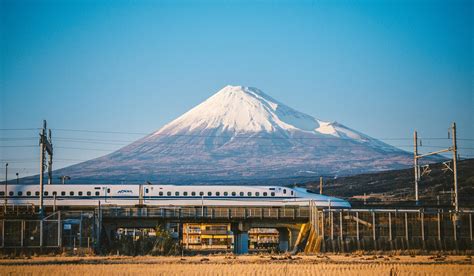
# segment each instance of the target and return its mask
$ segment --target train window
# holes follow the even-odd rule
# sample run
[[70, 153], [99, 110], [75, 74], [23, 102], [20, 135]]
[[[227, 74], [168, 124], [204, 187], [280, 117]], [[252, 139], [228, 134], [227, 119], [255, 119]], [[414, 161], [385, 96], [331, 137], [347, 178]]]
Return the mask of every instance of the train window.
[[267, 196], [267, 192], [263, 192], [263, 196]]
[[65, 190], [64, 192], [63, 190], [61, 193], [62, 196], [65, 196], [66, 194]]
[[39, 196], [40, 194], [39, 190], [38, 192], [37, 190], [35, 193], [36, 196]]
[[70, 191], [70, 196], [74, 196], [74, 191]]
[[20, 190], [18, 193], [18, 196], [22, 196], [23, 194], [22, 190], [21, 192]]
[[44, 196], [48, 196], [49, 192], [48, 191], [44, 191]]
[[203, 194], [205, 193], [201, 191], [199, 194], [201, 196], [205, 195]]
[[175, 195], [178, 196], [179, 196], [179, 192], [175, 192]]
[[171, 196], [171, 192], [169, 190], [167, 193], [167, 196]]
[[27, 191], [26, 195], [27, 193], [27, 196], [31, 196], [31, 191]]
[[236, 196], [236, 192], [232, 192], [232, 196]]
[[283, 189], [283, 194], [286, 194], [286, 189]]
[[252, 196], [252, 192], [248, 192], [247, 194], [248, 196]]
[[13, 196], [14, 192], [10, 191], [9, 194], [11, 196]]
[[149, 188], [145, 189], [145, 193], [149, 193], [149, 189], [147, 189]]
[[82, 196], [83, 194], [82, 190], [81, 192], [80, 190], [78, 193], [79, 196]]
[[269, 190], [275, 190], [275, 188], [269, 188]]
[[87, 191], [87, 196], [91, 196], [91, 191]]
[[228, 196], [228, 192], [224, 192], [224, 196]]
[[99, 196], [100, 194], [99, 190], [98, 192], [97, 190], [95, 193], [96, 196]]
[[186, 196], [188, 195], [188, 192], [183, 192], [183, 195]]
[[5, 194], [5, 192], [4, 191], [0, 191], [0, 196], [4, 196]]
[[240, 194], [239, 192], [240, 196], [244, 196], [244, 192], [240, 192]]
[[293, 191], [291, 191], [291, 195], [293, 195]]
[[260, 196], [260, 194], [261, 193], [257, 192], [256, 191], [255, 196]]
[[215, 194], [216, 196], [220, 196], [220, 192], [216, 192]]
[[208, 196], [212, 196], [212, 192], [208, 192]]
[[55, 192], [54, 190], [52, 193], [53, 196], [56, 196], [57, 194], [56, 190]]
[[196, 194], [197, 193], [193, 191], [191, 194], [193, 195], [191, 196], [195, 196]]
[[163, 192], [161, 190], [159, 193], [159, 196], [163, 196]]
[[110, 188], [107, 188], [107, 193], [110, 193]]
[[271, 196], [275, 196], [275, 192], [271, 192]]

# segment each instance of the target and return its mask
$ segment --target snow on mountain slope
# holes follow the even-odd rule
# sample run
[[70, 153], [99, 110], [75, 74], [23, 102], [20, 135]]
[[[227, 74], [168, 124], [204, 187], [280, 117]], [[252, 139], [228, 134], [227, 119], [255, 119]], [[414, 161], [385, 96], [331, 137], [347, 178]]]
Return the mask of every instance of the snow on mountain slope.
[[288, 107], [255, 88], [240, 86], [226, 86], [211, 97], [155, 132], [111, 154], [62, 169], [60, 173], [69, 175], [77, 181], [86, 182], [90, 179], [115, 182], [119, 181], [142, 182], [148, 180], [158, 182], [179, 183], [254, 182], [272, 179], [272, 183], [287, 183], [302, 177], [314, 177], [320, 175], [345, 175], [363, 172], [402, 168], [411, 165], [411, 155], [399, 149], [335, 122], [322, 121]]
[[338, 123], [325, 122], [295, 110], [277, 101], [256, 88], [240, 86], [232, 86], [228, 85], [202, 103], [192, 109], [151, 135], [150, 139], [165, 135], [169, 136], [208, 130], [213, 130], [219, 133], [231, 132], [235, 135], [244, 134], [252, 134], [264, 132], [271, 133], [281, 132], [289, 137], [298, 132], [309, 134], [323, 138], [327, 135], [343, 139], [351, 139], [358, 142], [370, 142], [375, 143], [386, 150], [399, 150], [379, 141], [373, 139], [359, 132], [350, 129]]
[[268, 96], [258, 89], [240, 86], [226, 86], [208, 99], [181, 116], [155, 133], [157, 135], [164, 133], [172, 135], [184, 131], [192, 131], [202, 129], [210, 129], [219, 128], [223, 130], [233, 131], [237, 133], [246, 132], [258, 132], [262, 131], [273, 132], [279, 129], [285, 130], [298, 129], [312, 131], [318, 126], [318, 122], [311, 117], [290, 108], [280, 103]]

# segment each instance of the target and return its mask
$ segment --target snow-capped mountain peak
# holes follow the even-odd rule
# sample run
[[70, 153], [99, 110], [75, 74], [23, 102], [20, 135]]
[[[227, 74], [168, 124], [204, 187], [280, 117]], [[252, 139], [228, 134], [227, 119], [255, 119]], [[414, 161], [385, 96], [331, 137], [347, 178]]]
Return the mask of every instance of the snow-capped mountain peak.
[[73, 176], [74, 179], [101, 178], [109, 180], [151, 180], [172, 183], [235, 182], [276, 179], [280, 184], [301, 177], [311, 177], [317, 174], [336, 174], [341, 175], [403, 167], [411, 164], [411, 155], [403, 151], [336, 122], [328, 122], [320, 120], [291, 108], [269, 96], [257, 88], [242, 86], [226, 86], [203, 102], [153, 133], [117, 151], [105, 156], [66, 168], [61, 173]]
[[242, 86], [234, 86], [228, 85], [203, 102], [154, 133], [154, 135], [172, 135], [187, 131], [196, 131], [208, 129], [218, 129], [221, 131], [232, 131], [238, 133], [250, 133], [284, 131], [301, 131], [338, 136], [334, 131], [329, 131], [328, 127], [331, 123], [318, 120], [308, 115], [295, 110], [279, 102], [266, 94], [257, 88]]
[[258, 89], [252, 87], [227, 85], [216, 93], [203, 102], [168, 124], [153, 134], [152, 136], [165, 135], [173, 135], [185, 133], [191, 131], [195, 132], [198, 131], [213, 130], [221, 133], [225, 132], [254, 134], [264, 132], [268, 133], [277, 132], [285, 132], [288, 137], [293, 133], [300, 132], [321, 136], [328, 136], [365, 141], [369, 140], [369, 137], [348, 128], [336, 122], [328, 122], [317, 119], [311, 116], [298, 111], [279, 102]]
[[[272, 132], [279, 128], [286, 129], [296, 128], [291, 124], [280, 119], [277, 113], [284, 106], [261, 91], [255, 88], [240, 86], [226, 86], [205, 101], [162, 128], [155, 134], [176, 134], [185, 131], [193, 131], [207, 129], [219, 129], [223, 131], [233, 131], [238, 133], [245, 132], [253, 133], [258, 132]], [[316, 126], [316, 122], [308, 116], [306, 119], [312, 123], [312, 127]]]

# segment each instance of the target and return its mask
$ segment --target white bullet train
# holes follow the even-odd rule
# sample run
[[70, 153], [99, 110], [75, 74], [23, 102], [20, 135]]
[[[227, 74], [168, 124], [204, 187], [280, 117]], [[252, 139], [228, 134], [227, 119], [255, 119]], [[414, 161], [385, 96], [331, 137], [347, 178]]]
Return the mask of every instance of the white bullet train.
[[[75, 206], [94, 207], [100, 204], [105, 205], [130, 206], [140, 205], [159, 206], [240, 206], [307, 206], [311, 200], [319, 207], [342, 208], [351, 208], [350, 203], [346, 200], [313, 193], [303, 188], [293, 188], [278, 186], [244, 186], [222, 185], [171, 185], [149, 184], [55, 184], [49, 185], [44, 184], [43, 201], [45, 206]], [[40, 185], [14, 185], [8, 184], [6, 194], [7, 204], [28, 204], [39, 205]], [[5, 199], [5, 185], [0, 185], [0, 199]]]

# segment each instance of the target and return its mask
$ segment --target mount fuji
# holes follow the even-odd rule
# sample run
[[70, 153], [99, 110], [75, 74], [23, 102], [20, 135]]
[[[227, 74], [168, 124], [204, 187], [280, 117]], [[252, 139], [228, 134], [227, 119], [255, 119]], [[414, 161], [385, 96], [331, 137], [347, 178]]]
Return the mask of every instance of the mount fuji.
[[313, 179], [322, 175], [350, 175], [359, 173], [404, 168], [412, 164], [411, 154], [338, 123], [322, 121], [294, 109], [283, 104], [256, 88], [240, 86], [226, 86], [203, 102], [155, 132], [107, 155], [58, 170], [56, 174], [70, 175], [74, 182], [141, 183], [147, 181], [158, 183], [191, 184], [196, 183], [245, 183], [249, 184], [266, 182], [286, 184], [303, 179]]

